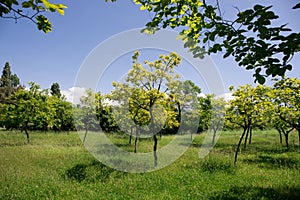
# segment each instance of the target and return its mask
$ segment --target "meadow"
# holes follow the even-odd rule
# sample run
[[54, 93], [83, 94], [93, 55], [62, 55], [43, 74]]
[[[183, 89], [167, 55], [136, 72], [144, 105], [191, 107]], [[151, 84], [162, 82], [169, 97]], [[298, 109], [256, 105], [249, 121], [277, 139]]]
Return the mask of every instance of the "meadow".
[[[60, 133], [50, 132], [31, 132], [31, 142], [27, 145], [25, 135], [17, 131], [0, 131], [0, 199], [125, 199], [300, 199], [300, 162], [298, 141], [296, 133], [292, 132], [290, 138], [290, 146], [289, 150], [283, 144], [279, 144], [278, 132], [271, 130], [266, 131], [254, 131], [252, 144], [248, 145], [246, 149], [240, 152], [237, 165], [233, 166], [234, 153], [241, 131], [226, 131], [222, 133], [214, 149], [203, 159], [199, 158], [198, 153], [205, 134], [194, 135], [194, 140], [187, 152], [172, 164], [160, 170], [148, 173], [128, 173], [118, 171], [104, 165], [93, 157], [84, 147], [77, 132], [64, 132]], [[128, 145], [128, 136], [115, 133], [107, 135], [114, 143], [129, 151], [133, 151], [134, 145]], [[144, 152], [150, 151], [152, 147], [152, 139], [141, 139], [139, 143], [139, 151]], [[159, 147], [167, 144], [171, 141], [173, 136], [163, 136], [159, 141]]]

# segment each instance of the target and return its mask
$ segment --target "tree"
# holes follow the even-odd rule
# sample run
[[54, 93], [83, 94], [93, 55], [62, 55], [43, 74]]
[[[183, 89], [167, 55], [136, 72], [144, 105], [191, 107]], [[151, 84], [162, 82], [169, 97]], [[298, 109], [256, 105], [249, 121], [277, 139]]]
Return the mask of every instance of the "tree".
[[0, 80], [0, 103], [3, 103], [7, 97], [8, 97], [19, 88], [20, 88], [20, 81], [17, 75], [11, 73], [11, 68], [9, 62], [6, 62], [4, 67], [2, 73]]
[[2, 122], [6, 129], [15, 128], [21, 129], [21, 131], [24, 131], [26, 135], [28, 144], [30, 141], [29, 132], [28, 132], [30, 124], [31, 126], [38, 122], [44, 125], [46, 123], [52, 123], [46, 120], [52, 116], [44, 109], [48, 107], [45, 105], [46, 99], [45, 91], [41, 90], [39, 85], [33, 82], [29, 82], [30, 87], [29, 91], [23, 89], [19, 90], [13, 94], [8, 98], [6, 103], [2, 105], [0, 113]]
[[59, 4], [51, 3], [47, 0], [30, 0], [26, 1], [12, 0], [0, 0], [0, 18], [7, 18], [12, 19], [16, 22], [21, 18], [25, 18], [31, 21], [36, 25], [39, 30], [41, 30], [46, 33], [51, 32], [52, 28], [52, 25], [48, 18], [44, 15], [41, 14], [44, 12], [57, 12], [62, 15], [64, 15], [64, 9], [67, 8], [64, 4]]
[[[275, 104], [275, 108], [277, 116], [280, 120], [279, 126], [284, 134], [285, 134], [287, 147], [288, 147], [288, 134], [292, 129], [296, 129], [298, 133], [299, 139], [299, 146], [300, 144], [300, 80], [296, 78], [285, 78], [281, 80], [276, 82], [273, 87], [273, 100]], [[284, 130], [288, 128], [290, 128], [291, 129], [286, 131]]]
[[[253, 69], [255, 80], [262, 84], [267, 76], [283, 76], [287, 70], [291, 70], [293, 66], [289, 63], [294, 54], [300, 50], [300, 33], [292, 32], [292, 30], [286, 27], [286, 24], [278, 26], [272, 26], [272, 22], [280, 17], [271, 10], [272, 6], [264, 6], [257, 4], [253, 8], [238, 12], [235, 19], [224, 19], [222, 9], [218, 0], [213, 1], [210, 5], [206, 0], [165, 0], [161, 1], [153, 0], [134, 0], [135, 4], [140, 5], [140, 10], [145, 10], [154, 14], [152, 20], [146, 24], [145, 32], [152, 33], [162, 28], [180, 28], [180, 35], [185, 43], [185, 47], [189, 48], [195, 57], [202, 58], [206, 53], [210, 54], [213, 53], [224, 52], [224, 57], [233, 56], [238, 64], [245, 67], [247, 71]], [[292, 8], [295, 9], [300, 8], [300, 2]]]
[[[116, 90], [112, 91], [111, 99], [117, 101], [118, 105], [114, 106], [113, 111], [114, 116], [120, 129], [126, 133], [130, 133], [129, 143], [130, 143], [133, 135], [133, 131], [135, 131], [134, 153], [137, 153], [138, 146], [138, 142], [141, 135], [146, 133], [149, 131], [149, 127], [147, 126], [150, 122], [149, 115], [149, 111], [147, 102], [148, 98], [146, 91], [140, 88], [128, 87], [121, 83], [113, 83]], [[120, 95], [125, 94], [123, 93], [127, 93], [127, 95], [121, 97]]]
[[111, 99], [117, 102], [117, 104], [123, 107], [124, 112], [128, 113], [128, 119], [131, 119], [137, 126], [138, 130], [143, 128], [146, 134], [150, 134], [153, 138], [154, 143], [153, 146], [154, 166], [157, 166], [158, 159], [156, 154], [158, 144], [157, 133], [166, 126], [170, 127], [180, 125], [176, 120], [177, 114], [170, 107], [170, 95], [174, 89], [177, 89], [179, 84], [179, 75], [175, 73], [174, 68], [181, 63], [181, 59], [177, 54], [172, 52], [168, 55], [160, 55], [158, 60], [151, 62], [146, 60], [142, 63], [138, 62], [139, 53], [137, 50], [132, 57], [133, 61], [132, 69], [128, 72], [125, 84], [114, 82], [113, 85], [115, 88], [112, 92]]
[[198, 98], [199, 104], [199, 109], [200, 119], [198, 129], [197, 131], [199, 132], [203, 132], [207, 130], [208, 130], [209, 122], [209, 121], [211, 117], [212, 104], [211, 103], [213, 96], [214, 95], [204, 95], [206, 96], [201, 96]]
[[[193, 133], [198, 130], [193, 130], [193, 127], [195, 127], [195, 123], [199, 123], [199, 113], [198, 106], [199, 108], [198, 96], [201, 92], [201, 90], [195, 83], [190, 80], [187, 80], [182, 82], [182, 81], [176, 83], [175, 88], [172, 88], [170, 97], [177, 107], [178, 113], [178, 121], [180, 124], [181, 130], [189, 133], [191, 137], [191, 142], [193, 139]], [[182, 132], [182, 134], [186, 134], [184, 133]]]
[[97, 118], [99, 122], [99, 124], [102, 130], [106, 132], [111, 132], [118, 131], [119, 129], [114, 118], [112, 111], [112, 105], [105, 103], [106, 97], [100, 94], [102, 93], [98, 92], [96, 93], [95, 94], [95, 100], [96, 106], [95, 104], [96, 114]]
[[[261, 85], [257, 85], [254, 89], [250, 84], [244, 86], [240, 86], [237, 90], [233, 92], [234, 99], [230, 101], [226, 111], [226, 119], [231, 123], [236, 124], [242, 128], [243, 132], [239, 140], [235, 154], [234, 164], [236, 163], [239, 150], [240, 150], [240, 146], [245, 135], [244, 148], [246, 148], [247, 140], [250, 135], [249, 142], [251, 144], [252, 134], [252, 130], [254, 126], [262, 121], [266, 116], [263, 115], [265, 114], [264, 110], [267, 110], [271, 103], [268, 99], [268, 93], [270, 89], [269, 87]], [[230, 88], [231, 90], [234, 88]]]
[[51, 89], [51, 95], [54, 96], [55, 95], [59, 98], [61, 98], [61, 94], [60, 85], [56, 82], [57, 83], [53, 83], [51, 86], [50, 91]]
[[217, 132], [221, 130], [223, 127], [225, 119], [226, 109], [226, 102], [224, 98], [220, 97], [216, 97], [212, 99], [211, 103], [211, 107], [212, 107], [209, 113], [209, 122], [208, 127], [209, 125], [209, 130], [213, 131], [212, 144], [213, 145], [215, 144], [216, 136], [217, 136]]
[[59, 97], [55, 95], [53, 96], [48, 96], [48, 101], [47, 99], [48, 104], [48, 108], [49, 107], [53, 109], [53, 119], [54, 121], [52, 127], [55, 131], [68, 131], [76, 129], [74, 127], [73, 121], [72, 104], [63, 99], [59, 98]]
[[87, 136], [88, 130], [97, 130], [98, 128], [98, 122], [96, 116], [97, 115], [96, 110], [96, 105], [95, 96], [94, 92], [90, 89], [89, 89], [87, 90], [86, 91], [86, 95], [81, 97], [79, 107], [80, 107], [81, 115], [80, 120], [84, 126], [85, 132], [84, 139], [83, 137], [83, 142], [84, 144]]

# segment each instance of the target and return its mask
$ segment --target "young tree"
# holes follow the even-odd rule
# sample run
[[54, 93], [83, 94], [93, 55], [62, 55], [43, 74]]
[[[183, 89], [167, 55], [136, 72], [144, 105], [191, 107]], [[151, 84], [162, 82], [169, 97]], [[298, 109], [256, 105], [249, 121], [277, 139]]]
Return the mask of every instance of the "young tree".
[[244, 85], [246, 86], [241, 86], [232, 94], [235, 98], [229, 102], [229, 106], [227, 107], [226, 114], [226, 120], [243, 128], [243, 132], [239, 140], [235, 154], [234, 164], [236, 163], [239, 150], [240, 150], [240, 146], [245, 135], [244, 148], [246, 148], [248, 137], [250, 134], [249, 142], [251, 142], [252, 136], [252, 128], [258, 123], [264, 119], [265, 115], [264, 109], [266, 111], [271, 103], [268, 99], [268, 92], [270, 89], [269, 87], [261, 85], [257, 85], [254, 89], [251, 85]]
[[279, 118], [281, 121], [279, 125], [280, 125], [282, 131], [286, 129], [288, 127], [290, 127], [290, 130], [282, 132], [285, 133], [287, 147], [288, 145], [288, 134], [293, 128], [297, 130], [299, 138], [299, 146], [300, 144], [300, 80], [296, 78], [285, 78], [281, 80], [276, 82], [273, 87], [273, 100], [275, 104], [276, 113]]
[[30, 87], [29, 91], [23, 89], [19, 90], [13, 94], [8, 98], [6, 103], [2, 105], [0, 116], [1, 115], [2, 122], [6, 129], [13, 128], [18, 128], [25, 132], [27, 139], [28, 144], [30, 141], [29, 132], [28, 134], [29, 125], [37, 122], [42, 123], [50, 123], [52, 122], [46, 121], [50, 115], [50, 114], [46, 112], [44, 108], [47, 107], [45, 104], [47, 98], [44, 91], [41, 90], [39, 85], [33, 82], [29, 82]]
[[227, 104], [224, 98], [220, 97], [216, 97], [212, 99], [211, 103], [211, 107], [212, 107], [209, 113], [210, 117], [209, 118], [209, 125], [208, 123], [209, 128], [213, 133], [212, 141], [212, 145], [214, 145], [216, 140], [217, 132], [221, 130], [223, 127], [225, 119], [226, 111], [226, 104]]
[[191, 137], [190, 137], [192, 142], [193, 138], [193, 133], [197, 131], [198, 130], [193, 130], [193, 127], [195, 127], [195, 123], [199, 123], [199, 112], [198, 107], [199, 109], [198, 95], [200, 95], [201, 91], [201, 89], [190, 80], [185, 80], [187, 81], [181, 81], [176, 83], [175, 88], [171, 88], [171, 94], [170, 96], [175, 105], [173, 105], [173, 107], [176, 105], [178, 112], [178, 122], [180, 123], [181, 131], [182, 134], [189, 133]]
[[[175, 53], [171, 53], [168, 55], [160, 55], [158, 60], [151, 62], [145, 60], [143, 64], [138, 62], [139, 52], [135, 52], [132, 58], [133, 60], [133, 64], [132, 69], [127, 73], [126, 83], [112, 83], [116, 90], [112, 90], [111, 99], [119, 103], [117, 104], [123, 107], [129, 119], [133, 120], [134, 125], [136, 123], [137, 127], [140, 128], [147, 125], [149, 131], [148, 132], [153, 138], [154, 143], [153, 146], [154, 166], [157, 166], [158, 159], [157, 156], [157, 147], [158, 143], [157, 134], [164, 126], [178, 126], [176, 119], [177, 114], [172, 111], [169, 107], [171, 91], [175, 89], [178, 85], [179, 75], [175, 73], [174, 68], [181, 63], [181, 58]], [[147, 132], [147, 128], [143, 129]]]
[[86, 90], [86, 95], [81, 97], [80, 100], [79, 109], [80, 107], [81, 115], [80, 120], [84, 126], [85, 132], [84, 139], [83, 137], [83, 142], [84, 144], [87, 136], [88, 130], [98, 130], [98, 122], [96, 116], [97, 115], [96, 111], [96, 107], [95, 94], [91, 89], [87, 89], [89, 90]]
[[96, 93], [95, 94], [95, 106], [97, 118], [102, 131], [109, 132], [114, 132], [119, 130], [113, 115], [112, 110], [112, 105], [109, 105], [111, 104], [105, 102], [106, 98], [106, 97], [102, 95], [100, 94], [102, 93], [98, 92]]

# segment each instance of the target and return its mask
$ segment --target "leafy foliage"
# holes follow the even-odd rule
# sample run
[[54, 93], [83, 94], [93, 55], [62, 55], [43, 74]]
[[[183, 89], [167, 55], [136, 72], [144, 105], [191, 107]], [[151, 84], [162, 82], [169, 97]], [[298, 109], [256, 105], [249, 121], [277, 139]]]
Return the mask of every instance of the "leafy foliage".
[[[287, 129], [288, 128], [297, 130], [299, 137], [299, 146], [300, 144], [300, 80], [296, 78], [285, 78], [276, 82], [274, 85], [272, 99], [275, 105], [275, 111], [276, 117], [278, 120], [277, 124], [281, 130]], [[288, 147], [288, 142], [287, 145]]]
[[[145, 133], [150, 131], [150, 135], [155, 134], [163, 128], [168, 128], [177, 127], [180, 123], [176, 120], [177, 114], [172, 105], [174, 102], [171, 96], [167, 94], [178, 85], [177, 79], [179, 78], [173, 68], [180, 64], [181, 60], [177, 54], [173, 53], [169, 55], [160, 55], [158, 60], [152, 62], [146, 61], [143, 63], [148, 67], [143, 67], [142, 63], [138, 62], [139, 51], [133, 55], [133, 67], [129, 72], [125, 83], [120, 83], [114, 82], [113, 85], [115, 89], [109, 97], [120, 105], [120, 109], [116, 109], [116, 116], [123, 116], [123, 121], [121, 123], [126, 123], [126, 126], [133, 126], [135, 125], [145, 130]], [[124, 117], [125, 116], [131, 116], [128, 118]]]
[[33, 82], [29, 82], [30, 87], [29, 90], [21, 89], [18, 90], [5, 99], [4, 103], [0, 105], [0, 126], [6, 128], [7, 130], [14, 129], [20, 129], [21, 131], [25, 131], [29, 142], [29, 130], [46, 130], [50, 129], [62, 131], [63, 130], [74, 130], [72, 110], [72, 105], [68, 102], [64, 100], [59, 98], [55, 95], [51, 96], [49, 94], [49, 90], [41, 90], [40, 86]]
[[[212, 54], [210, 53], [224, 52], [224, 57], [233, 56], [239, 65], [244, 67], [248, 70], [254, 70], [254, 74], [255, 80], [262, 84], [264, 83], [267, 76], [283, 76], [287, 70], [291, 70], [292, 66], [289, 62], [295, 53], [299, 51], [300, 45], [300, 33], [291, 32], [292, 30], [286, 27], [286, 24], [279, 26], [272, 26], [272, 22], [280, 17], [271, 10], [272, 6], [264, 6], [257, 4], [253, 8], [238, 12], [235, 19], [224, 19], [218, 0], [216, 0], [215, 5], [209, 4], [205, 1], [195, 0], [166, 0], [162, 1], [152, 0], [135, 0], [134, 2], [139, 5], [141, 10], [146, 10], [155, 14], [152, 20], [146, 24], [147, 28], [143, 31], [153, 33], [162, 28], [180, 28], [180, 36], [185, 43], [185, 47], [190, 49], [194, 56], [202, 58], [205, 53]], [[297, 4], [294, 9], [298, 8], [300, 4]]]
[[41, 13], [46, 12], [57, 12], [62, 15], [64, 15], [64, 10], [68, 7], [63, 4], [59, 4], [51, 3], [47, 0], [30, 0], [26, 1], [10, 0], [0, 0], [0, 17], [3, 18], [9, 18], [14, 20], [17, 22], [20, 18], [24, 18], [28, 19], [34, 23], [35, 23], [38, 29], [41, 30], [46, 33], [51, 32], [52, 28], [52, 25], [48, 18], [41, 14]]

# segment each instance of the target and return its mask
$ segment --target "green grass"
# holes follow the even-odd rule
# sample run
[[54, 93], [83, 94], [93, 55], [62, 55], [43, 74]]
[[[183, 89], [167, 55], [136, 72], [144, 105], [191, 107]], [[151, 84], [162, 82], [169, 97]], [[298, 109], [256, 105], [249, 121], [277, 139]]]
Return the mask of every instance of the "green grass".
[[[25, 135], [17, 132], [10, 132], [0, 131], [0, 199], [141, 199], [300, 199], [300, 159], [296, 133], [292, 133], [290, 137], [291, 148], [287, 150], [284, 145], [279, 144], [278, 134], [274, 131], [254, 131], [252, 144], [247, 146], [247, 150], [242, 150], [239, 155], [237, 166], [233, 165], [234, 151], [240, 135], [239, 131], [223, 132], [214, 149], [203, 160], [198, 157], [199, 149], [205, 135], [197, 135], [188, 151], [175, 162], [167, 167], [157, 171], [143, 174], [135, 174], [116, 171], [100, 163], [83, 147], [77, 133], [73, 132], [67, 133], [51, 133], [37, 132], [31, 133], [31, 143], [27, 145]], [[120, 147], [129, 151], [133, 151], [133, 145], [128, 145], [128, 136], [117, 134], [108, 134], [109, 138]], [[139, 145], [139, 152], [149, 152], [152, 148], [152, 138], [140, 140]], [[159, 143], [159, 147], [166, 145], [172, 140], [172, 136], [163, 136]]]

